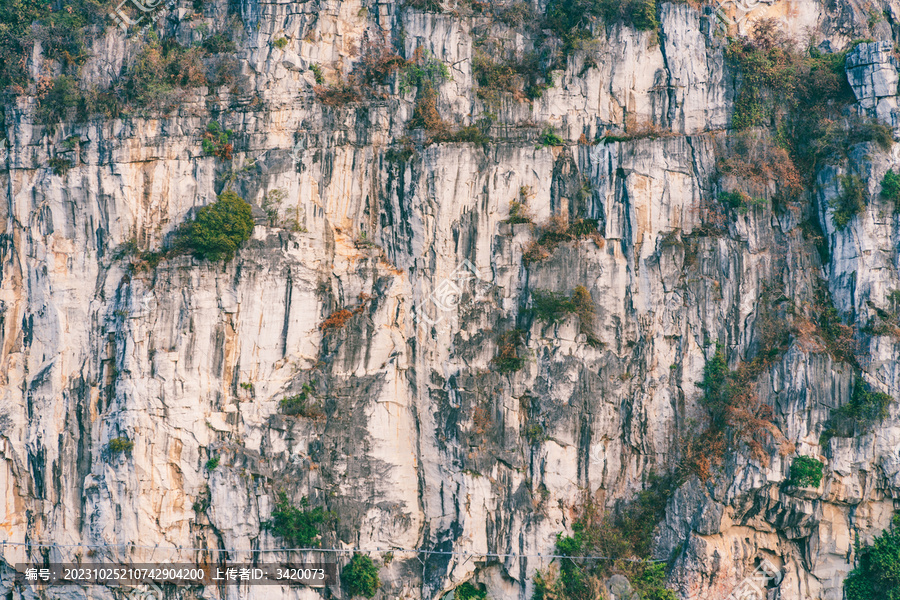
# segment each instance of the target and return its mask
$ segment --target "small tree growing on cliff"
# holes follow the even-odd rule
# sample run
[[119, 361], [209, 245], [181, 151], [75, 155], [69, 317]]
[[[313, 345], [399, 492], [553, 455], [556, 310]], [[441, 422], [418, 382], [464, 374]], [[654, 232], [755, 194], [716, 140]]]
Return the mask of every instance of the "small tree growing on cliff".
[[345, 588], [351, 597], [356, 596], [364, 596], [367, 598], [372, 598], [381, 584], [378, 574], [378, 568], [369, 556], [362, 554], [354, 554], [350, 562], [342, 571], [341, 576], [341, 580]]
[[123, 453], [130, 455], [132, 450], [134, 447], [134, 442], [125, 437], [117, 437], [110, 440], [108, 444], [108, 449], [111, 455], [118, 455]]
[[194, 220], [183, 225], [179, 233], [178, 245], [194, 253], [198, 257], [214, 261], [221, 260], [231, 260], [239, 246], [250, 238], [254, 227], [252, 218], [250, 205], [232, 191], [225, 191], [220, 195], [215, 203], [201, 208]]
[[818, 487], [823, 477], [823, 470], [824, 466], [822, 462], [814, 458], [807, 456], [800, 456], [790, 465], [790, 476], [789, 483], [802, 487]]
[[858, 538], [856, 545], [857, 562], [855, 567], [844, 582], [845, 593], [848, 600], [900, 600], [900, 517], [895, 516], [893, 526], [874, 539], [872, 545], [860, 546]]
[[264, 524], [265, 528], [271, 530], [273, 534], [282, 538], [289, 546], [304, 548], [319, 547], [321, 535], [318, 526], [336, 520], [336, 515], [319, 507], [309, 508], [309, 501], [307, 497], [303, 497], [299, 507], [292, 504], [283, 490], [278, 496], [278, 500], [272, 513], [272, 520]]

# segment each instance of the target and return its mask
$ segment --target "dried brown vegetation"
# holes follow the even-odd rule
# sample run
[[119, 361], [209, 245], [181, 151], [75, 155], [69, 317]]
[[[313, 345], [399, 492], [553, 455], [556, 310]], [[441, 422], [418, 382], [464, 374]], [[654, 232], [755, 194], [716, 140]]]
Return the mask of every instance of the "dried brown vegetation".
[[338, 329], [343, 327], [352, 317], [354, 313], [349, 310], [342, 308], [329, 315], [319, 326], [319, 328], [324, 330], [331, 329]]
[[524, 342], [524, 334], [520, 329], [516, 329], [500, 334], [497, 341], [498, 349], [498, 353], [491, 361], [497, 371], [503, 373], [510, 373], [522, 369], [525, 364], [525, 359], [519, 355]]
[[[319, 82], [313, 89], [317, 100], [328, 106], [339, 106], [368, 99], [382, 99], [388, 96], [376, 88], [390, 84], [389, 78], [409, 63], [382, 40], [369, 40], [363, 47], [362, 55], [346, 81], [341, 81], [333, 85], [325, 85]], [[324, 81], [320, 66], [313, 65], [317, 82]]]
[[729, 140], [729, 148], [721, 150], [722, 157], [717, 164], [720, 179], [731, 180], [729, 187], [735, 188], [751, 197], [760, 197], [765, 198], [771, 195], [782, 205], [787, 205], [797, 200], [803, 192], [805, 184], [803, 176], [797, 167], [788, 151], [778, 145], [768, 132], [760, 130], [752, 130], [735, 133]]
[[351, 84], [344, 83], [340, 83], [332, 86], [318, 85], [313, 88], [314, 93], [318, 101], [327, 106], [335, 107], [344, 105], [353, 102], [357, 102], [362, 100], [362, 95], [359, 89]]
[[682, 479], [692, 474], [704, 480], [712, 475], [716, 467], [721, 465], [726, 455], [742, 446], [748, 448], [751, 458], [763, 465], [768, 465], [770, 449], [783, 446], [787, 441], [775, 423], [772, 407], [760, 400], [755, 388], [761, 374], [779, 360], [790, 344], [792, 331], [779, 304], [783, 301], [781, 295], [767, 289], [761, 295], [755, 329], [757, 333], [756, 354], [751, 360], [741, 362], [735, 370], [728, 369], [723, 348], [717, 344], [713, 357], [708, 360], [704, 368], [704, 377], [699, 385], [703, 393], [701, 404], [707, 411], [709, 417], [707, 429], [690, 435], [683, 442], [684, 453], [680, 465]]
[[554, 215], [539, 230], [539, 237], [528, 246], [523, 253], [523, 257], [526, 263], [538, 262], [547, 259], [559, 244], [587, 238], [593, 241], [599, 249], [605, 245], [605, 240], [598, 229], [598, 221], [594, 219], [576, 219], [570, 222], [563, 215]]

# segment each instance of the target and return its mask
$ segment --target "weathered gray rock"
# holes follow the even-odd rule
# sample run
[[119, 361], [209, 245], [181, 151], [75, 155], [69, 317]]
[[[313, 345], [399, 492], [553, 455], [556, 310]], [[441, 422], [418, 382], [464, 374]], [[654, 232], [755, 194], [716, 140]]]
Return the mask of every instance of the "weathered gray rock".
[[[820, 277], [846, 321], [864, 327], [900, 287], [897, 216], [877, 185], [900, 156], [871, 144], [855, 147], [846, 163], [821, 169], [813, 196], [828, 258], [816, 254], [798, 215], [770, 211], [771, 181], [763, 207], [714, 223], [715, 178], [736, 93], [714, 14], [683, 4], [661, 4], [659, 37], [621, 25], [607, 27], [571, 57], [552, 88], [532, 103], [503, 100], [488, 149], [469, 143], [434, 143], [403, 159], [396, 150], [414, 109], [414, 93], [332, 109], [314, 101], [310, 64], [320, 64], [329, 84], [347, 76], [367, 39], [394, 35], [409, 56], [420, 46], [451, 66], [452, 79], [440, 85], [438, 107], [448, 121], [468, 125], [487, 110], [472, 81], [473, 17], [424, 12], [394, 3], [311, 2], [271, 4], [243, 1], [235, 9], [246, 38], [236, 54], [248, 79], [234, 92], [194, 89], [170, 115], [58, 124], [51, 130], [34, 122], [34, 100], [21, 99], [5, 113], [9, 140], [0, 150], [4, 229], [0, 239], [0, 522], [8, 542], [53, 542], [53, 561], [90, 556], [79, 544], [96, 544], [95, 561], [127, 556], [113, 545], [139, 541], [133, 560], [194, 561], [204, 556], [181, 548], [237, 548], [236, 561], [284, 546], [266, 527], [279, 491], [336, 512], [341, 520], [323, 533], [323, 547], [368, 549], [383, 566], [381, 598], [438, 598], [475, 574], [493, 598], [530, 598], [535, 570], [548, 570], [557, 534], [572, 526], [572, 507], [587, 490], [608, 508], [644, 489], [650, 472], [674, 470], [685, 440], [705, 418], [697, 384], [719, 341], [735, 364], [755, 354], [766, 331], [812, 304]], [[754, 391], [772, 409], [784, 446], [765, 445], [765, 461], [740, 450], [709, 480], [690, 479], [673, 495], [656, 536], [656, 557], [674, 560], [672, 583], [682, 598], [726, 597], [766, 559], [776, 570], [781, 600], [840, 599], [854, 537], [869, 540], [887, 526], [900, 495], [900, 416], [895, 402], [886, 421], [867, 435], [819, 442], [830, 411], [849, 400], [854, 369], [832, 357], [816, 332], [797, 330], [783, 356], [760, 375]], [[253, 237], [227, 265], [174, 255], [147, 269], [117, 251], [133, 240], [142, 251], [159, 250], [183, 221], [222, 191], [229, 170], [233, 188], [254, 205], [257, 224]], [[896, 127], [897, 68], [888, 44], [861, 44], [848, 57], [848, 73], [861, 109]], [[525, 265], [523, 254], [536, 237], [531, 225], [503, 223], [523, 192], [536, 224], [563, 213], [598, 220], [602, 238], [561, 244], [547, 260]], [[752, 17], [777, 16], [794, 34], [812, 27], [835, 49], [859, 22], [860, 5], [768, 2]], [[593, 296], [593, 345], [575, 315], [551, 325], [528, 316], [532, 290], [569, 294], [580, 284]], [[878, 389], [900, 398], [899, 345], [895, 335], [865, 335], [863, 378]], [[86, 84], [106, 84], [135, 45], [109, 30], [81, 73]], [[852, 171], [867, 181], [868, 208], [839, 231], [832, 221], [841, 178]], [[787, 488], [792, 444], [796, 453], [827, 457], [825, 480], [817, 491]], [[233, 165], [204, 154], [199, 141], [213, 110], [237, 135]], [[523, 330], [522, 371], [497, 372], [498, 333]], [[306, 392], [323, 417], [284, 415], [279, 401]], [[663, 132], [629, 141], [590, 144], [600, 133], [647, 127]], [[183, 41], [198, 41], [197, 23], [174, 11], [164, 22]], [[319, 592], [259, 587], [254, 598], [318, 598]], [[20, 546], [3, 546], [1, 563], [14, 564], [43, 555]], [[545, 123], [571, 143], [561, 147], [535, 147]], [[343, 306], [354, 314], [343, 328], [322, 329], [323, 320]], [[617, 599], [635, 597], [628, 581], [614, 576], [606, 584]], [[490, 33], [529, 49], [522, 33], [493, 24]], [[106, 444], [123, 435], [136, 443], [130, 454], [111, 455]], [[205, 8], [209, 25], [226, 21], [228, 2]], [[64, 176], [47, 167], [53, 156], [73, 163]], [[416, 547], [460, 553], [416, 555]], [[61, 143], [75, 134], [82, 142], [68, 150]], [[775, 323], [762, 314], [776, 299]], [[112, 598], [110, 589], [96, 588], [93, 597]], [[297, 560], [275, 551], [264, 559]], [[211, 587], [198, 596], [222, 597]]]
[[632, 586], [628, 579], [621, 575], [612, 575], [605, 583], [610, 600], [640, 600], [640, 595], [634, 591]]
[[846, 57], [846, 69], [849, 83], [853, 88], [861, 109], [897, 131], [900, 126], [900, 109], [897, 102], [898, 86], [900, 79], [898, 72], [899, 62], [893, 54], [893, 41], [884, 41], [858, 44]]

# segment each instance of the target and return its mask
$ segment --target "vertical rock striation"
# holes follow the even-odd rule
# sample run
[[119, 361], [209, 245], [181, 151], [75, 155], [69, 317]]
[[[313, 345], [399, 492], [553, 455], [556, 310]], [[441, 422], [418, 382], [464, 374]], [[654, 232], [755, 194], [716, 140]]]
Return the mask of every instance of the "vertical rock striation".
[[[802, 312], [828, 295], [844, 324], [861, 329], [886, 310], [900, 286], [897, 215], [877, 184], [900, 157], [869, 142], [853, 147], [845, 163], [822, 167], [803, 213], [772, 209], [777, 181], [764, 181], [761, 204], [722, 218], [717, 177], [720, 161], [735, 148], [729, 131], [739, 78], [728, 64], [717, 12], [688, 4], [660, 3], [658, 33], [611, 24], [573, 53], [540, 98], [489, 106], [479, 95], [472, 57], [485, 35], [533, 50], [524, 27], [493, 22], [464, 4], [437, 14], [394, 2], [246, 2], [205, 5], [198, 20], [184, 6], [163, 15], [158, 28], [186, 44], [204, 39], [199, 23], [212, 27], [232, 17], [243, 38], [235, 53], [242, 75], [234, 90], [197, 88], [169, 113], [40, 123], [34, 99], [20, 96], [6, 106], [0, 271], [0, 529], [7, 542], [54, 544], [48, 549], [3, 545], [2, 563], [88, 560], [203, 561], [212, 554], [183, 548], [234, 549], [237, 561], [284, 547], [268, 523], [280, 491], [336, 513], [338, 522], [323, 530], [322, 547], [372, 550], [382, 568], [380, 598], [438, 598], [469, 578], [485, 584], [490, 598], [531, 598], [534, 571], [548, 568], [558, 532], [570, 530], [574, 506], [586, 491], [606, 508], [635, 497], [653, 474], [677, 470], [687, 440], [706, 417], [698, 384], [719, 342], [733, 369], [755, 358], [778, 322], [794, 322], [788, 346], [753, 382], [781, 437], [759, 457], [740, 446], [708, 481], [688, 477], [673, 494], [655, 537], [655, 557], [670, 561], [672, 585], [681, 598], [725, 598], [764, 558], [777, 568], [781, 600], [840, 600], [855, 536], [866, 542], [888, 526], [900, 494], [900, 414], [897, 406], [865, 436], [820, 438], [834, 409], [849, 402], [857, 379], [900, 399], [899, 341], [892, 331], [857, 333], [859, 368], [834, 354]], [[416, 90], [402, 90], [395, 76], [381, 97], [332, 107], [316, 96], [312, 64], [322, 69], [326, 86], [349, 81], [365, 44], [385, 38], [410, 58], [420, 48], [450, 67], [435, 101], [442, 118], [460, 128], [494, 112], [489, 143], [426, 140], [406, 125], [416, 112]], [[254, 206], [256, 230], [232, 261], [212, 263], [181, 253], [146, 259], [171, 244], [179, 226], [229, 186]], [[856, 45], [845, 65], [861, 111], [897, 129], [897, 68], [890, 41]], [[858, 8], [782, 0], [762, 5], [755, 17], [777, 16], [790, 31], [808, 26], [837, 49], [859, 33]], [[536, 225], [559, 215], [598, 221], [599, 234], [560, 243], [538, 262], [525, 256], [538, 235], [530, 224], [509, 222], [511, 201], [523, 199]], [[98, 38], [82, 73], [85, 86], [100, 85], [128, 59], [133, 40], [110, 28]], [[593, 310], [590, 337], [576, 314], [549, 323], [531, 312], [535, 290], [571, 295], [578, 285], [589, 291]], [[842, 230], [829, 217], [849, 171], [865, 175], [869, 205]], [[796, 453], [824, 461], [825, 479], [815, 490], [787, 484]], [[232, 161], [203, 153], [202, 134], [211, 120], [235, 132]], [[502, 332], [521, 331], [521, 370], [497, 369]], [[313, 590], [253, 588], [254, 597], [315, 598]], [[280, 400], [303, 395], [307, 413], [286, 415]], [[130, 452], [112, 453], [108, 442], [121, 436], [135, 443]], [[341, 308], [351, 313], [342, 327], [322, 327]], [[184, 597], [219, 597], [220, 589], [177, 591]], [[821, 230], [820, 253], [809, 235], [809, 221]], [[65, 173], [47, 166], [53, 157], [70, 161]], [[541, 143], [547, 126], [563, 143]], [[94, 588], [95, 597], [116, 598], [114, 590]], [[415, 554], [417, 548], [460, 554]]]

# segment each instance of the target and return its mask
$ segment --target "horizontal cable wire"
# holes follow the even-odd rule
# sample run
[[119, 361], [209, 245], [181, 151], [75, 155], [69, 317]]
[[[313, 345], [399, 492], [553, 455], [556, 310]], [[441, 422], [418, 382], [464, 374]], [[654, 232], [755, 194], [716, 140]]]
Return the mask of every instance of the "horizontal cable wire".
[[0, 541], [0, 549], [4, 546], [19, 546], [43, 548], [115, 548], [184, 551], [243, 553], [251, 554], [259, 553], [301, 552], [344, 553], [389, 552], [493, 558], [543, 558], [550, 559], [565, 558], [581, 560], [621, 560], [629, 562], [666, 562], [659, 560], [628, 558], [617, 559], [612, 557], [596, 556], [575, 556], [548, 554], [525, 554], [427, 550], [423, 549], [377, 548], [362, 549], [358, 548], [297, 548], [263, 549], [207, 548], [175, 547], [146, 546], [129, 544], [66, 544]]

